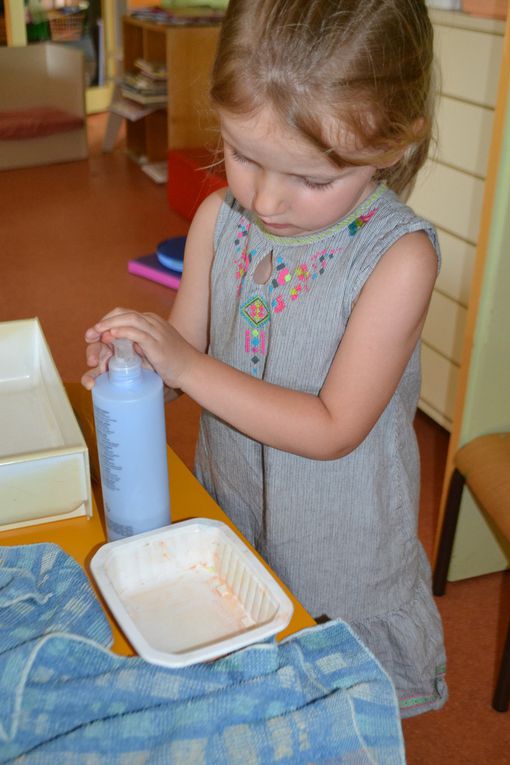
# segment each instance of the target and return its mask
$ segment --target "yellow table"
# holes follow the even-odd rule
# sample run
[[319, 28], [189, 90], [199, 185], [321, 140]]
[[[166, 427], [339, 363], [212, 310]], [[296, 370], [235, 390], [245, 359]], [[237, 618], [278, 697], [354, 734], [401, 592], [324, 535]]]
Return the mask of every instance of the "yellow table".
[[[90, 574], [89, 563], [96, 551], [106, 540], [101, 498], [97, 482], [99, 471], [91, 398], [90, 394], [77, 383], [66, 384], [66, 390], [88, 446], [94, 490], [96, 495], [93, 499], [93, 514], [91, 518], [83, 517], [14, 529], [0, 533], [0, 545], [14, 545], [51, 542], [59, 545], [79, 563], [83, 566], [108, 615], [114, 637], [113, 650], [119, 654], [133, 655], [134, 651], [118, 628], [100, 595]], [[240, 536], [239, 532], [175, 453], [168, 447], [169, 478], [172, 522], [198, 517], [213, 519], [226, 523]], [[294, 614], [288, 627], [279, 634], [280, 638], [316, 623], [286, 587], [275, 577], [293, 602]], [[271, 570], [259, 555], [254, 551], [267, 569]]]

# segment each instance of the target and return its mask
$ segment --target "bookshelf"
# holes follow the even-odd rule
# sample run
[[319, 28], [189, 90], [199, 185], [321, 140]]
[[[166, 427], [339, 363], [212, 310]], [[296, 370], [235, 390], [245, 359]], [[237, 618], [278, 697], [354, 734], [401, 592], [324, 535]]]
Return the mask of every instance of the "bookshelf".
[[123, 17], [123, 58], [125, 71], [133, 69], [135, 60], [140, 57], [156, 63], [161, 62], [166, 64], [168, 77], [167, 86], [167, 108], [157, 110], [136, 121], [127, 121], [126, 130], [127, 151], [135, 158], [146, 157], [149, 162], [165, 161], [169, 149], [193, 148], [210, 144], [216, 127], [216, 120], [208, 105], [209, 78], [218, 39], [220, 24], [207, 26], [197, 25], [166, 25], [153, 23], [130, 17]]

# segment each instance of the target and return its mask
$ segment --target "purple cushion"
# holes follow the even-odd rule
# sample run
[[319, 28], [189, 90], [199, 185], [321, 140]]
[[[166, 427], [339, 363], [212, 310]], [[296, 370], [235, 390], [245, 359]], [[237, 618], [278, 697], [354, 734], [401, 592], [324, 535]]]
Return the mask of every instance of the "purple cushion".
[[83, 119], [59, 108], [41, 106], [31, 108], [11, 110], [0, 110], [0, 140], [10, 140], [29, 139], [47, 136], [52, 134], [71, 131], [82, 127], [84, 123]]

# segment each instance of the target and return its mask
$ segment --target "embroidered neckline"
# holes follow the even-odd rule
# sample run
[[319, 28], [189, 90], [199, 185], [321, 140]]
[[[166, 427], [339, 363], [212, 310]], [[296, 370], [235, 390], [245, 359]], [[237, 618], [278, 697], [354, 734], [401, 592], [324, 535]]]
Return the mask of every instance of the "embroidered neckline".
[[264, 285], [253, 283], [242, 300], [246, 277], [257, 254], [257, 247], [250, 248], [250, 231], [252, 223], [249, 217], [241, 215], [235, 232], [233, 260], [238, 299], [240, 299], [239, 310], [242, 320], [244, 350], [249, 360], [252, 375], [258, 378], [262, 374], [271, 331], [272, 315], [281, 314], [286, 308], [309, 292], [320, 277], [330, 268], [329, 263], [345, 250], [345, 246], [334, 248], [324, 245], [324, 240], [339, 231], [347, 230], [349, 237], [355, 237], [360, 229], [369, 224], [379, 209], [375, 202], [386, 190], [386, 186], [382, 184], [350, 214], [332, 226], [310, 235], [297, 237], [275, 237], [260, 229], [256, 228], [267, 241], [293, 245], [318, 243], [315, 251], [289, 266], [284, 252], [273, 247], [272, 275]]
[[310, 234], [291, 237], [279, 236], [272, 234], [266, 230], [259, 219], [255, 218], [258, 227], [264, 238], [276, 244], [283, 245], [294, 245], [315, 243], [335, 234], [343, 229], [353, 225], [358, 219], [362, 219], [364, 215], [374, 202], [381, 197], [387, 189], [385, 184], [381, 183], [352, 213], [326, 228]]

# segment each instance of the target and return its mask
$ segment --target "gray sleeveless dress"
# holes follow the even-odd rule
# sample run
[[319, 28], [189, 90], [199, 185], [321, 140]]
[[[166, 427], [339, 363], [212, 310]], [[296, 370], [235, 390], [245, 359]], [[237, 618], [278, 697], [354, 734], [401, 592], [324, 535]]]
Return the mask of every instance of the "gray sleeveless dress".
[[[202, 416], [195, 471], [202, 484], [312, 615], [343, 619], [350, 624], [392, 677], [399, 697], [403, 717], [441, 706], [446, 699], [445, 658], [441, 621], [431, 595], [429, 564], [417, 536], [420, 464], [413, 423], [420, 387], [419, 343], [414, 351], [394, 395], [366, 439], [350, 455], [333, 461], [316, 461], [262, 445], [205, 411]], [[348, 217], [315, 234], [293, 238], [271, 236], [228, 192], [217, 219], [211, 281], [210, 354], [237, 369], [275, 384], [316, 395], [320, 392], [360, 290], [385, 251], [406, 232], [425, 230], [440, 257], [435, 232], [429, 223], [419, 218], [383, 184]], [[264, 285], [254, 282], [253, 274], [259, 262], [272, 251], [273, 273]]]

